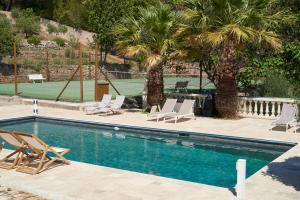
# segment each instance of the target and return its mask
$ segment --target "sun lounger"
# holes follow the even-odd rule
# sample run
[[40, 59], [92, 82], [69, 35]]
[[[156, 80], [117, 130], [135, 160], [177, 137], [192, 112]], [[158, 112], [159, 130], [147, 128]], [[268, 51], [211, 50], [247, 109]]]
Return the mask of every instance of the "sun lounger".
[[160, 110], [162, 111], [152, 113], [151, 115], [151, 113], [147, 116], [150, 118], [156, 118], [157, 123], [161, 117], [162, 119], [165, 115], [173, 113], [175, 105], [176, 105], [177, 99], [167, 99], [162, 109]]
[[294, 133], [297, 133], [297, 130], [300, 129], [300, 122], [299, 122], [295, 125], [294, 129]]
[[171, 118], [175, 121], [175, 125], [176, 124], [178, 119], [190, 117], [195, 119], [194, 110], [193, 112], [195, 101], [196, 100], [191, 100], [185, 99], [180, 107], [178, 112], [174, 112], [166, 115], [165, 114], [164, 119]]
[[98, 112], [101, 113], [106, 113], [106, 114], [110, 113], [115, 114], [115, 113], [119, 113], [120, 110], [124, 102], [125, 98], [125, 96], [116, 96], [116, 99], [111, 107], [107, 107], [99, 109]]
[[180, 90], [185, 90], [185, 92], [187, 92], [187, 88], [189, 81], [177, 81], [175, 84], [175, 91], [180, 92]]
[[85, 109], [86, 114], [92, 114], [97, 113], [98, 110], [102, 108], [108, 107], [111, 101], [111, 98], [112, 96], [108, 94], [104, 94], [104, 95], [101, 102], [97, 103], [95, 104], [97, 105], [87, 106]]
[[272, 121], [271, 126], [272, 126], [270, 130], [278, 126], [284, 126], [286, 130], [287, 131], [289, 127], [296, 123], [297, 121], [296, 115], [297, 113], [297, 107], [291, 104], [288, 104], [284, 103], [282, 109], [281, 113], [279, 117], [280, 118], [273, 122]]
[[[69, 149], [54, 147], [48, 145], [36, 136], [33, 134], [18, 133], [14, 133], [17, 137], [21, 139], [25, 144], [29, 148], [37, 155], [37, 158], [33, 160], [32, 159], [24, 160], [24, 154], [21, 155], [16, 171], [31, 174], [33, 175], [38, 173], [48, 168], [48, 166], [49, 166], [56, 161], [60, 161], [66, 164], [70, 164], [70, 162], [63, 157], [65, 154], [69, 152]], [[50, 157], [47, 153], [51, 153], [57, 157]]]
[[28, 155], [28, 154], [26, 151], [26, 149], [24, 143], [20, 142], [14, 135], [14, 134], [8, 131], [2, 130], [0, 130], [0, 139], [1, 137], [4, 141], [4, 142], [9, 144], [16, 149], [14, 151], [0, 160], [0, 168], [7, 169], [11, 169], [15, 168], [22, 153]]

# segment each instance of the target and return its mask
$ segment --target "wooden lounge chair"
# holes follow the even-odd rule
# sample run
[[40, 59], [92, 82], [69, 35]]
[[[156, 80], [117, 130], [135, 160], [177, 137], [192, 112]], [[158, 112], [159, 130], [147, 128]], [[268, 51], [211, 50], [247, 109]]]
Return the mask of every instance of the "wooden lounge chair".
[[178, 119], [189, 117], [195, 119], [196, 119], [194, 113], [193, 109], [194, 109], [195, 100], [185, 99], [180, 107], [178, 112], [176, 112], [170, 113], [164, 116], [164, 120], [168, 118], [173, 118], [171, 119], [175, 121], [175, 125], [176, 124]]
[[117, 95], [116, 98], [116, 99], [113, 104], [112, 106], [99, 109], [98, 112], [99, 113], [106, 113], [104, 114], [113, 113], [111, 114], [119, 113], [122, 106], [124, 102], [125, 98], [125, 96], [121, 96]]
[[[66, 164], [71, 164], [68, 160], [63, 157], [65, 154], [69, 152], [69, 149], [54, 147], [48, 145], [36, 136], [34, 134], [18, 133], [13, 133], [22, 140], [37, 156], [37, 158], [33, 160], [31, 159], [24, 160], [24, 158], [23, 153], [20, 158], [16, 171], [30, 174], [34, 175], [48, 168], [48, 166], [49, 166], [56, 161], [61, 161]], [[56, 157], [51, 157], [47, 154], [49, 153], [53, 153]]]
[[278, 119], [271, 123], [272, 128], [271, 126], [270, 130], [274, 130], [272, 129], [278, 126], [284, 126], [285, 128], [286, 133], [290, 126], [291, 126], [297, 122], [297, 116], [296, 118], [297, 112], [297, 108], [295, 105], [291, 104], [284, 103], [282, 109], [281, 113]]
[[94, 114], [96, 113], [102, 108], [108, 107], [111, 101], [112, 95], [106, 94], [105, 93], [101, 101], [102, 102], [96, 103], [97, 104], [91, 106], [87, 106], [85, 109], [86, 114]]
[[26, 148], [24, 144], [12, 133], [8, 131], [4, 130], [0, 130], [0, 138], [2, 138], [5, 142], [6, 143], [10, 144], [11, 146], [15, 148], [15, 151], [14, 151], [0, 160], [0, 168], [7, 169], [12, 169], [16, 167], [18, 162], [21, 155], [22, 154], [28, 155], [27, 151], [26, 153]]
[[151, 113], [147, 116], [150, 118], [156, 118], [157, 123], [161, 117], [162, 118], [166, 115], [172, 113], [173, 113], [173, 111], [177, 101], [177, 99], [167, 99], [162, 109], [160, 110], [162, 111], [152, 113], [151, 115]]

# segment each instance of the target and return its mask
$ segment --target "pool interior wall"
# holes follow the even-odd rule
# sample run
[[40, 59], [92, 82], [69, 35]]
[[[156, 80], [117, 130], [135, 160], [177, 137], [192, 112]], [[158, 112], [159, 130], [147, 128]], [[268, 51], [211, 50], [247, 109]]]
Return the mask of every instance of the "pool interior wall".
[[90, 122], [33, 116], [4, 120], [0, 120], [0, 129], [33, 133], [50, 145], [72, 149], [66, 156], [67, 159], [93, 164], [121, 169], [172, 178], [228, 188], [234, 187], [236, 180], [236, 173], [235, 164], [238, 159], [246, 159], [247, 163], [247, 178], [253, 174], [285, 152], [296, 144], [262, 140], [248, 139], [236, 137], [231, 137], [201, 133], [157, 129]]

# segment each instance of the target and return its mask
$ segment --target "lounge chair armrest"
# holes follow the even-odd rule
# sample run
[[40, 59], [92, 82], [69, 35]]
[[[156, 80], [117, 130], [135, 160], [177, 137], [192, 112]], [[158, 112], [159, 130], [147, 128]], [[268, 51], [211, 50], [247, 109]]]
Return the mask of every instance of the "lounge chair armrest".
[[295, 119], [287, 123], [288, 125], [295, 126], [297, 125], [297, 119]]

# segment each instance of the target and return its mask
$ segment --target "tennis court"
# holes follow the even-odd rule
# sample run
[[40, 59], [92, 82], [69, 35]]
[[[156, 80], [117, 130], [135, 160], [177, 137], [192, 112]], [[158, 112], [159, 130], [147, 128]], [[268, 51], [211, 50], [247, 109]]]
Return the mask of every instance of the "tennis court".
[[[61, 82], [54, 82], [34, 83], [19, 83], [19, 96], [29, 98], [45, 99], [50, 100], [55, 100], [57, 96], [62, 89], [66, 83], [66, 81]], [[133, 96], [142, 95], [144, 87], [144, 79], [114, 79], [116, 80], [111, 80], [114, 85], [119, 91], [123, 95], [128, 96]], [[164, 79], [165, 87], [165, 92], [171, 92], [174, 88], [176, 81], [190, 81], [188, 87], [189, 91], [199, 89], [199, 78], [173, 77], [168, 77]], [[80, 83], [79, 81], [72, 81], [67, 88], [59, 100], [64, 101], [78, 102], [80, 99], [79, 91]], [[84, 101], [92, 101], [94, 98], [94, 83], [93, 79], [88, 81], [84, 81]], [[14, 96], [14, 84], [0, 84], [0, 95], [5, 95]], [[203, 83], [205, 89], [209, 89], [213, 88], [213, 84], [209, 83], [208, 79], [204, 79]], [[110, 85], [110, 94], [115, 95], [117, 94]]]

